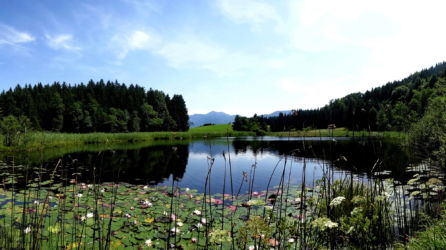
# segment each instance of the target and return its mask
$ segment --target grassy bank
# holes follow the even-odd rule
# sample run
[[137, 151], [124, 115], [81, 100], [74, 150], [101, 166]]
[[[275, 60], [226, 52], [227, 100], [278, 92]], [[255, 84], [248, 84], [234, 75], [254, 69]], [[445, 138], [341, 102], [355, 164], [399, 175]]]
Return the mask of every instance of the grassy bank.
[[[230, 136], [254, 136], [255, 132], [245, 131], [234, 131], [231, 124], [217, 124], [219, 125], [204, 126], [192, 128], [188, 131], [184, 132], [142, 132], [120, 133], [87, 133], [83, 134], [69, 133], [41, 132], [31, 132], [23, 136], [21, 136], [17, 145], [9, 147], [1, 145], [0, 150], [5, 151], [25, 150], [29, 151], [47, 148], [64, 147], [69, 147], [96, 144], [112, 145], [116, 144], [135, 143], [146, 143], [161, 140], [186, 140], [211, 137]], [[407, 135], [402, 132], [389, 131], [385, 132], [351, 131], [344, 128], [338, 128], [333, 130], [324, 129], [281, 132], [269, 132], [265, 135], [271, 136], [288, 137], [325, 137], [329, 136], [340, 137], [376, 137], [402, 139], [406, 139]], [[3, 141], [2, 135], [0, 140]]]
[[18, 145], [10, 147], [0, 146], [0, 150], [6, 151], [23, 150], [39, 150], [44, 148], [77, 146], [95, 144], [104, 144], [109, 145], [114, 144], [151, 142], [159, 140], [188, 140], [196, 138], [200, 138], [226, 136], [233, 136], [254, 135], [254, 132], [247, 132], [233, 131], [231, 125], [216, 125], [210, 126], [193, 128], [186, 132], [143, 132], [121, 133], [87, 133], [83, 134], [69, 133], [39, 132], [31, 132], [20, 138]]
[[403, 132], [391, 131], [377, 132], [379, 131], [352, 131], [345, 128], [337, 128], [335, 129], [321, 129], [307, 130], [295, 131], [273, 132], [268, 132], [267, 135], [272, 136], [289, 137], [287, 136], [294, 137], [331, 137], [329, 136], [338, 137], [371, 137], [392, 138], [407, 139], [407, 134]]

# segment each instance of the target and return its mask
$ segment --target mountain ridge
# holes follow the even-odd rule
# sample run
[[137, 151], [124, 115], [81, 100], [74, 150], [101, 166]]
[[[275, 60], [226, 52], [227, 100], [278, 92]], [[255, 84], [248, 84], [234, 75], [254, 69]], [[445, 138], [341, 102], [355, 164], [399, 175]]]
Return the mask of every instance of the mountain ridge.
[[[190, 128], [191, 127], [196, 127], [201, 126], [205, 124], [224, 124], [233, 123], [235, 119], [236, 115], [232, 115], [224, 112], [218, 111], [210, 111], [210, 112], [203, 114], [195, 114], [189, 115]], [[281, 110], [279, 111], [275, 111], [271, 113], [267, 114], [262, 114], [261, 116], [268, 118], [272, 117], [279, 116], [280, 113], [287, 115], [291, 113], [291, 110]]]

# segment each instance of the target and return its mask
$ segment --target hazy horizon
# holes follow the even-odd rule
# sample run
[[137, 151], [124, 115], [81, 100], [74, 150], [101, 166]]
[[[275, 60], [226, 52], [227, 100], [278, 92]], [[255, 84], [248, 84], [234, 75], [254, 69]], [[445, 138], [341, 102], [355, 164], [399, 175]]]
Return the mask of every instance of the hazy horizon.
[[353, 92], [362, 92], [408, 76], [412, 73], [446, 60], [446, 34], [441, 31], [446, 20], [446, 2], [433, 0], [420, 2], [399, 0], [390, 2], [382, 0], [360, 2], [351, 0], [331, 1], [327, 0], [275, 1], [252, 0], [184, 1], [147, 1], [143, 0], [95, 1], [28, 1], [19, 0], [0, 3], [0, 90], [6, 90], [19, 84], [52, 83], [58, 81], [73, 84], [103, 79], [161, 90], [170, 95], [177, 94], [183, 95], [190, 114], [202, 114], [214, 111], [251, 116], [255, 113], [266, 114], [281, 110], [319, 108], [333, 99], [342, 97]]

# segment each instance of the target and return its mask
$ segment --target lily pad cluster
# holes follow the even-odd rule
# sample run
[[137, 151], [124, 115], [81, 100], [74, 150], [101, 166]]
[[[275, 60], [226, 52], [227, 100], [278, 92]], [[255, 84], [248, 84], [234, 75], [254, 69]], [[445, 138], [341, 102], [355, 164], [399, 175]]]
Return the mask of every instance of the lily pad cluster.
[[[217, 246], [226, 248], [248, 248], [252, 246], [286, 246], [294, 243], [287, 240], [297, 238], [296, 232], [290, 230], [298, 219], [296, 207], [296, 192], [290, 192], [286, 198], [279, 190], [264, 192], [255, 192], [235, 197], [230, 194], [222, 194], [208, 195], [186, 188], [134, 185], [123, 183], [88, 184], [82, 183], [67, 186], [51, 183], [29, 184], [27, 188], [19, 191], [12, 189], [0, 189], [0, 230], [4, 236], [0, 241], [1, 246], [7, 248], [30, 248], [36, 245], [44, 249], [65, 248], [69, 249], [80, 248], [164, 248], [192, 249], [201, 248], [208, 246]], [[289, 224], [285, 231], [274, 230], [279, 224], [283, 226], [287, 219]], [[278, 202], [280, 196], [281, 202], [289, 201], [287, 207]]]

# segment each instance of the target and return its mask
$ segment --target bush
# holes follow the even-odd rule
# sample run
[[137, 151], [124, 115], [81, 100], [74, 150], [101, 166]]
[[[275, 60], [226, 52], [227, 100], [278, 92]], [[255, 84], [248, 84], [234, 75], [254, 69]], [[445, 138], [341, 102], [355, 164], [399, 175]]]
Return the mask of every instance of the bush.
[[14, 146], [18, 145], [20, 140], [22, 136], [26, 134], [26, 133], [29, 128], [30, 122], [28, 118], [24, 116], [22, 116], [17, 119], [15, 116], [9, 115], [0, 120], [0, 131], [4, 138], [3, 144], [6, 146]]
[[411, 128], [409, 136], [409, 140], [412, 147], [414, 147], [415, 151], [421, 154], [421, 156], [430, 158], [439, 163], [442, 167], [446, 166], [446, 97], [438, 97], [433, 99], [432, 99], [422, 119], [415, 123]]
[[443, 212], [441, 219], [440, 219], [434, 223], [424, 231], [418, 233], [410, 239], [408, 246], [409, 249], [446, 249], [446, 214]]

